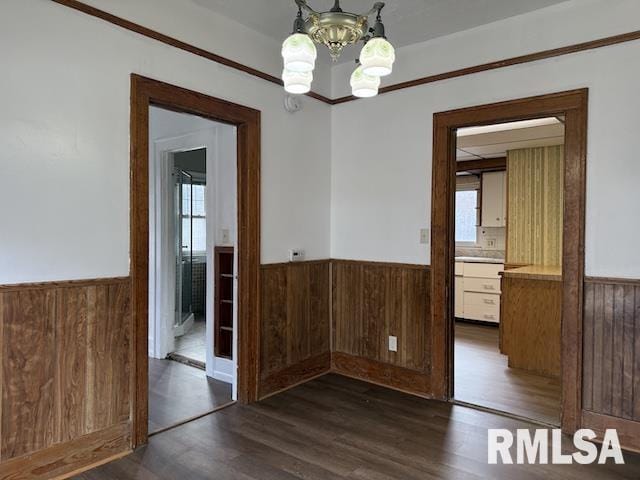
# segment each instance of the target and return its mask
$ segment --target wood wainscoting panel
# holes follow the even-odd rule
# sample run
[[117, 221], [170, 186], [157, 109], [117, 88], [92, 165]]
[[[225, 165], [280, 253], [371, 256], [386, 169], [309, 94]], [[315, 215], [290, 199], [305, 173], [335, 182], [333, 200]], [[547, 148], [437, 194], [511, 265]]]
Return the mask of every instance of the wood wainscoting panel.
[[[106, 435], [110, 445], [122, 445], [121, 452], [129, 448], [131, 392], [131, 291], [129, 278], [19, 285], [0, 287], [1, 382], [0, 425], [0, 472], [10, 463], [11, 478], [38, 478], [35, 474], [18, 474], [20, 464], [29, 469], [42, 457], [53, 463], [57, 461], [72, 469], [81, 468], [73, 463], [75, 458], [81, 463], [87, 460], [84, 454], [60, 447], [94, 434], [89, 444], [100, 450], [99, 440]], [[116, 427], [127, 434], [114, 439], [110, 432]], [[82, 446], [83, 451], [92, 458], [103, 453], [90, 453]], [[59, 450], [64, 456], [58, 459], [52, 457]], [[110, 457], [116, 447], [106, 447]]]
[[430, 379], [429, 375], [422, 372], [365, 358], [334, 351], [331, 355], [331, 362], [332, 372], [407, 393], [427, 398], [432, 398]]
[[[640, 422], [640, 281], [632, 281], [621, 279], [592, 278], [585, 281], [583, 359], [583, 409], [604, 415]], [[640, 446], [640, 431], [638, 431], [636, 441]]]
[[[398, 367], [427, 375], [429, 371], [430, 333], [430, 286], [429, 267], [420, 265], [334, 260], [332, 266], [333, 352]], [[388, 347], [389, 336], [397, 336], [397, 352], [390, 351]], [[341, 373], [353, 362], [342, 362]]]
[[330, 260], [264, 265], [261, 270], [261, 331], [260, 394], [261, 398], [274, 392], [294, 385], [330, 369]]
[[55, 289], [50, 290], [32, 290], [12, 291], [3, 294], [1, 318], [2, 322], [2, 416], [0, 461], [26, 454], [48, 447], [55, 442], [55, 385], [54, 381], [56, 348], [55, 347], [56, 302]]

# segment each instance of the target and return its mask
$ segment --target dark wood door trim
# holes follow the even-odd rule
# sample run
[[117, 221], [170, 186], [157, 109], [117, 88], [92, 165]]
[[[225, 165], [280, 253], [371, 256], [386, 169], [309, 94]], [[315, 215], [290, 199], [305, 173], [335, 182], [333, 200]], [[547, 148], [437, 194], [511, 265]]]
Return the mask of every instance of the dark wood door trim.
[[130, 234], [133, 328], [133, 370], [132, 379], [134, 396], [132, 409], [133, 429], [132, 442], [134, 447], [147, 442], [148, 390], [148, 271], [149, 208], [148, 204], [149, 180], [149, 106], [155, 105], [176, 111], [197, 115], [237, 126], [238, 256], [239, 269], [238, 276], [238, 400], [245, 404], [257, 400], [258, 390], [260, 318], [260, 181], [261, 123], [259, 111], [172, 85], [133, 74], [131, 78], [131, 139]]
[[454, 263], [454, 205], [456, 164], [455, 151], [455, 130], [462, 127], [559, 115], [566, 115], [565, 144], [563, 254], [562, 358], [562, 429], [567, 432], [574, 432], [581, 424], [582, 358], [582, 324], [584, 265], [584, 244], [588, 89], [577, 90], [449, 111], [435, 114], [433, 126], [434, 144], [433, 151], [432, 216], [431, 220], [432, 236], [431, 258], [432, 286], [431, 290], [433, 343], [432, 352], [432, 382], [435, 398], [451, 399], [452, 390], [453, 342], [452, 328]]

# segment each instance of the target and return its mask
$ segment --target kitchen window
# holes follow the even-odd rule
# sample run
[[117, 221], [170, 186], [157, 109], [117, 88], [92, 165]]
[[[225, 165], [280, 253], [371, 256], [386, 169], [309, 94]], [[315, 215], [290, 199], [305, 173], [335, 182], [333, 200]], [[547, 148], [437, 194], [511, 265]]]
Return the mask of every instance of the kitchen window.
[[478, 232], [479, 217], [480, 207], [479, 203], [480, 197], [480, 182], [477, 176], [469, 175], [457, 177], [457, 184], [455, 202], [455, 240], [457, 245], [462, 246], [476, 246], [478, 240], [477, 236]]

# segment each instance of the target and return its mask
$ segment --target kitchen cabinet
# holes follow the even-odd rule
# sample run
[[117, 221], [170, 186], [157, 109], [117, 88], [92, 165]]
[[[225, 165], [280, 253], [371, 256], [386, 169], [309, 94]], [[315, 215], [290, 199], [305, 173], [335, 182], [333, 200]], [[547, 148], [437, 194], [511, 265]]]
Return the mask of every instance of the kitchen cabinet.
[[456, 262], [455, 275], [455, 289], [454, 293], [455, 303], [454, 313], [455, 317], [459, 318], [463, 317], [464, 308], [463, 291], [464, 293], [463, 270], [463, 266], [462, 262]]
[[561, 372], [561, 329], [562, 307], [562, 272], [561, 267], [531, 265], [505, 271], [502, 277], [502, 297], [500, 331], [500, 347], [501, 353], [508, 356], [508, 364], [510, 368], [516, 368], [540, 375], [559, 379]]
[[460, 261], [455, 263], [455, 317], [459, 318], [494, 323], [500, 323], [500, 275], [504, 268], [504, 264]]
[[483, 173], [482, 178], [482, 196], [481, 227], [506, 227], [506, 173], [502, 171], [496, 172]]

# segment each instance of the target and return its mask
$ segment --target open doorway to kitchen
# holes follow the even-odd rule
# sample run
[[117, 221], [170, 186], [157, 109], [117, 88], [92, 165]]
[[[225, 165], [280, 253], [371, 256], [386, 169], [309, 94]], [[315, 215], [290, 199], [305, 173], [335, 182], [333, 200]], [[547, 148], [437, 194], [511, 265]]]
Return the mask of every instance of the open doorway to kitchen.
[[[258, 392], [257, 386], [259, 325], [260, 231], [260, 111], [137, 75], [131, 75], [131, 259], [134, 364], [132, 370], [134, 392], [132, 448], [146, 443], [149, 435], [185, 423], [222, 408], [236, 398], [243, 403], [255, 402]], [[193, 331], [198, 321], [198, 302], [204, 302], [204, 371], [196, 357], [202, 353], [201, 348], [181, 349], [181, 340]], [[224, 299], [227, 306], [224, 322], [227, 338], [220, 343], [215, 333], [216, 326], [224, 324], [214, 315], [216, 298]], [[195, 266], [200, 258], [204, 280], [203, 300], [194, 293]], [[184, 363], [166, 359], [166, 355], [187, 357]], [[190, 127], [181, 131], [173, 129], [176, 123]], [[211, 388], [212, 382], [221, 387], [220, 402], [216, 388]], [[224, 264], [225, 270], [216, 271], [219, 264]], [[194, 405], [204, 406], [195, 412]], [[204, 160], [204, 168], [197, 167]], [[217, 257], [224, 253], [224, 261]]]
[[[573, 433], [581, 424], [582, 287], [584, 280], [584, 224], [587, 108], [587, 90], [569, 91], [434, 114], [434, 138], [432, 212], [432, 370], [434, 393], [441, 398], [561, 427], [566, 432]], [[554, 144], [508, 144], [512, 140], [498, 138], [517, 127], [534, 128], [544, 126], [552, 133], [535, 137], [558, 137]], [[525, 410], [515, 408], [513, 385], [529, 385], [518, 390], [519, 398], [549, 396], [548, 406], [528, 404]], [[551, 265], [537, 256], [548, 231], [553, 226], [556, 232]], [[542, 205], [513, 206], [521, 212], [515, 214], [509, 203], [515, 195]], [[530, 242], [537, 244], [533, 257], [510, 257]], [[561, 200], [554, 200], [555, 210], [545, 206], [545, 195], [554, 190]], [[478, 371], [480, 359], [489, 367], [483, 386]], [[501, 142], [509, 146], [496, 158], [476, 158], [490, 155], [491, 150], [504, 147]], [[511, 373], [517, 369], [523, 375], [536, 375], [523, 382]], [[532, 378], [542, 378], [538, 391], [531, 390]], [[494, 138], [473, 145], [483, 133]], [[504, 260], [497, 253], [502, 247], [506, 252]], [[463, 248], [477, 247], [472, 255]], [[540, 309], [541, 302], [547, 302], [551, 307]], [[520, 224], [512, 226], [512, 215]], [[499, 257], [492, 260], [478, 260], [491, 256]], [[494, 249], [490, 254], [478, 251]], [[524, 248], [526, 254], [535, 250]], [[524, 170], [516, 175], [515, 168]]]
[[556, 426], [560, 424], [561, 399], [560, 376], [561, 311], [562, 307], [562, 222], [564, 143], [564, 116], [550, 117], [461, 128], [456, 133], [455, 249], [454, 316], [454, 379], [453, 394], [456, 401], [501, 411]]

